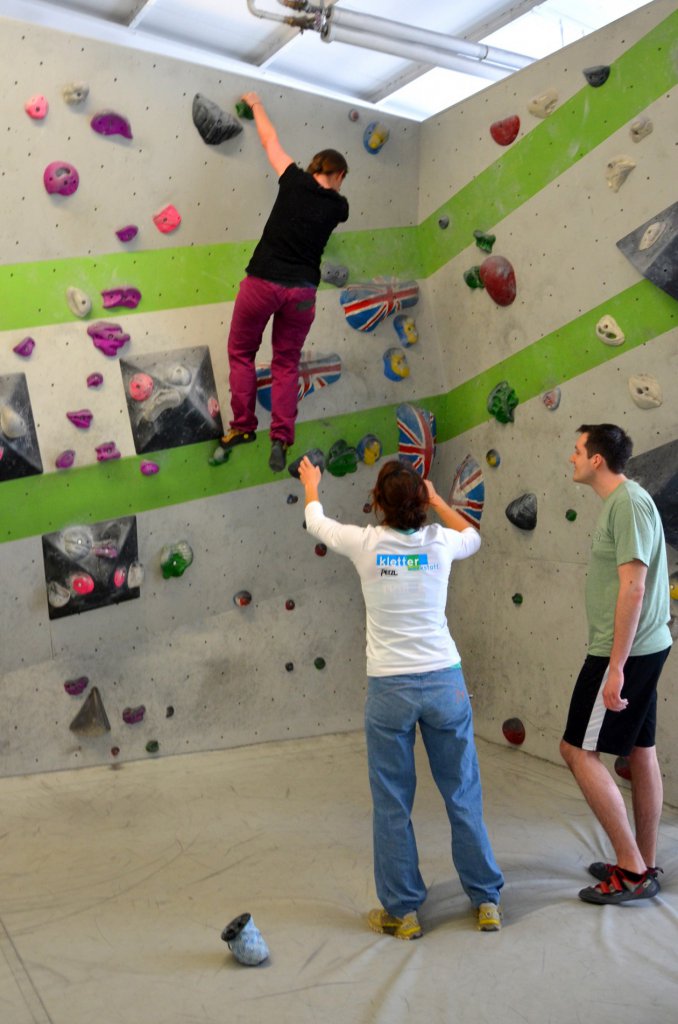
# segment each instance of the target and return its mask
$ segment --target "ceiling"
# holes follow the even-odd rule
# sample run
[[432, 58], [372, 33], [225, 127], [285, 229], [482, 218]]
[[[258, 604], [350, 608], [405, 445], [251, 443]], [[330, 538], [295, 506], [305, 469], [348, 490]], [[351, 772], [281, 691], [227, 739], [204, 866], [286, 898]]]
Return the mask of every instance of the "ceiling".
[[[424, 0], [415, 6], [411, 0], [0, 0], [1, 15], [87, 37], [187, 60], [204, 65], [355, 102], [374, 104], [377, 110], [422, 121], [536, 59], [547, 55], [645, 5], [637, 0], [472, 0]], [[463, 42], [474, 44], [471, 55], [458, 52], [470, 48]]]

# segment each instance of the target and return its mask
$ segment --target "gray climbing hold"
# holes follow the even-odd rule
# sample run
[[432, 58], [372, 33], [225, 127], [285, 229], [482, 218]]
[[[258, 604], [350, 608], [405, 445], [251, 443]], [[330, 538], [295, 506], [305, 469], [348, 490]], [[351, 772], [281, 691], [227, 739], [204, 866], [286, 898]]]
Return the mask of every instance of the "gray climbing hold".
[[94, 686], [80, 710], [71, 723], [69, 729], [79, 735], [92, 736], [99, 736], [111, 731], [110, 724], [98, 688]]
[[583, 73], [587, 81], [591, 86], [596, 88], [602, 86], [607, 81], [610, 74], [610, 66], [606, 65], [598, 65], [582, 69]]
[[528, 531], [532, 530], [536, 527], [537, 519], [537, 496], [533, 493], [526, 493], [510, 502], [505, 511], [507, 517], [511, 523], [520, 529]]
[[229, 113], [221, 109], [217, 104], [198, 92], [193, 99], [192, 114], [194, 124], [204, 141], [209, 145], [217, 145], [239, 134], [242, 130], [242, 125], [239, 120]]
[[342, 287], [348, 282], [349, 276], [349, 269], [347, 266], [328, 263], [323, 263], [321, 267], [321, 278], [323, 282], [335, 285], [337, 287]]

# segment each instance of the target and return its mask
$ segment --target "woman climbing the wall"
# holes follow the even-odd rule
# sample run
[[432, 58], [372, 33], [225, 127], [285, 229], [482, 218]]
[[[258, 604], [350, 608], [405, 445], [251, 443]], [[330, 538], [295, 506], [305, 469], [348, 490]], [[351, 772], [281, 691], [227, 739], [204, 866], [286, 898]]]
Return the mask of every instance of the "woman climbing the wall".
[[[483, 819], [481, 785], [473, 733], [472, 713], [458, 652], [447, 625], [445, 608], [452, 561], [472, 556], [480, 546], [480, 534], [440, 497], [431, 483], [422, 479], [411, 467], [394, 459], [382, 467], [372, 494], [372, 505], [382, 525], [364, 527], [343, 525], [325, 516], [317, 494], [322, 472], [305, 457], [300, 463], [299, 476], [305, 490], [307, 532], [352, 561], [360, 577], [367, 616], [366, 630], [368, 687], [365, 716], [369, 777], [373, 801], [374, 875], [381, 908], [370, 911], [367, 922], [373, 930], [403, 939], [417, 939], [423, 934], [417, 913], [426, 896], [411, 818], [416, 782], [414, 755], [415, 733], [418, 722], [435, 783], [442, 794], [452, 831], [452, 857], [462, 885], [475, 910], [480, 931], [497, 931], [501, 928], [500, 895], [504, 879], [495, 861]], [[424, 525], [429, 508], [435, 511], [444, 525]]]
[[348, 202], [339, 192], [348, 170], [345, 158], [334, 149], [325, 149], [314, 156], [306, 171], [302, 171], [284, 150], [257, 93], [248, 91], [242, 98], [251, 107], [260, 140], [270, 163], [278, 177], [278, 195], [259, 242], [248, 265], [235, 302], [228, 341], [232, 418], [229, 429], [210, 459], [213, 464], [224, 463], [233, 447], [255, 441], [257, 422], [255, 410], [257, 386], [255, 360], [267, 322], [273, 317], [272, 333], [271, 448], [269, 466], [275, 473], [285, 469], [287, 448], [293, 443], [297, 406], [298, 377], [301, 352], [314, 318], [316, 289], [320, 281], [320, 264], [323, 251], [334, 227], [348, 219]]

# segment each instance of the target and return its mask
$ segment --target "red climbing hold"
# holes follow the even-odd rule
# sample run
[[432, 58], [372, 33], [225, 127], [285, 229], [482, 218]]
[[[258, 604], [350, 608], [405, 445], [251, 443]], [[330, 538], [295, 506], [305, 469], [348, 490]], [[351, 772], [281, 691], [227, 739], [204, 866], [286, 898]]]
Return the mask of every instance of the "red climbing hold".
[[490, 133], [495, 142], [503, 146], [508, 146], [514, 141], [518, 134], [520, 129], [520, 118], [516, 115], [512, 115], [502, 120], [494, 122], [490, 127]]
[[511, 264], [505, 257], [498, 255], [491, 255], [482, 262], [479, 269], [479, 276], [487, 292], [497, 305], [506, 306], [512, 304], [516, 296], [516, 279], [514, 270]]
[[522, 722], [519, 718], [510, 718], [505, 720], [502, 726], [502, 731], [504, 736], [508, 742], [514, 745], [521, 745], [525, 739], [525, 728]]

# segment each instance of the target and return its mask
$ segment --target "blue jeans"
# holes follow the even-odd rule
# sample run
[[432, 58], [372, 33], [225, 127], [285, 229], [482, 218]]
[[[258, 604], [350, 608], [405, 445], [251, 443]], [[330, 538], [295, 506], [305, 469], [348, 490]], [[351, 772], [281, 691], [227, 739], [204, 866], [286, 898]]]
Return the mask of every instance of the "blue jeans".
[[452, 835], [452, 858], [464, 890], [476, 908], [482, 902], [498, 903], [504, 879], [495, 861], [483, 819], [481, 783], [474, 740], [471, 706], [460, 666], [437, 671], [385, 677], [370, 677], [365, 712], [365, 723], [370, 783], [373, 801], [374, 872], [377, 893], [382, 906], [397, 918], [420, 907], [428, 893], [419, 870], [418, 852], [411, 817], [416, 785], [414, 750], [417, 722], [420, 728], [433, 778], [444, 800]]

